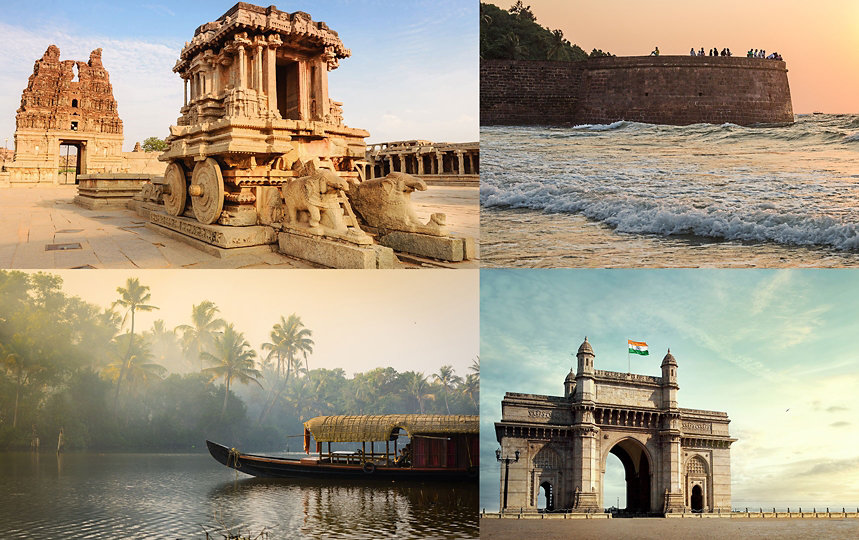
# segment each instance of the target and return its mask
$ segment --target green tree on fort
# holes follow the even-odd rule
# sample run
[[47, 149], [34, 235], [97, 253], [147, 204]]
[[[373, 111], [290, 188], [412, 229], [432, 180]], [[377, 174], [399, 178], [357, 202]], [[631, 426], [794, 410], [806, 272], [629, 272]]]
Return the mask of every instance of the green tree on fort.
[[551, 30], [540, 25], [530, 7], [519, 1], [506, 11], [487, 3], [480, 3], [480, 58], [485, 59], [513, 59], [567, 61], [578, 61], [588, 59], [588, 54], [565, 38], [561, 30]]

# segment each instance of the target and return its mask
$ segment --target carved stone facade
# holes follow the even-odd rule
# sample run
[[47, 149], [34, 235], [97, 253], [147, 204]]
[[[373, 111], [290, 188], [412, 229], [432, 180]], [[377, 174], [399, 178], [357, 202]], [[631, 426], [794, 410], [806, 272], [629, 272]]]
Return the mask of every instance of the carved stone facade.
[[59, 47], [50, 45], [41, 59], [35, 62], [34, 70], [22, 95], [21, 104], [16, 116], [15, 153], [14, 162], [6, 164], [11, 182], [42, 183], [74, 182], [75, 175], [58, 175], [61, 158], [60, 144], [76, 147], [78, 156], [76, 173], [119, 172], [123, 170], [123, 124], [119, 117], [108, 74], [102, 63], [100, 49], [93, 50], [87, 62], [69, 60], [61, 61]]
[[422, 140], [412, 140], [372, 144], [367, 146], [367, 163], [364, 178], [376, 178], [383, 177], [392, 172], [402, 172], [417, 176], [430, 183], [439, 183], [479, 178], [479, 142], [461, 143], [438, 143]]
[[359, 182], [358, 163], [363, 162], [366, 131], [344, 126], [341, 105], [328, 96], [328, 72], [351, 54], [338, 37], [324, 22], [313, 21], [308, 13], [279, 11], [275, 6], [263, 7], [240, 2], [215, 21], [201, 25], [183, 49], [173, 70], [185, 81], [185, 101], [176, 125], [170, 127], [169, 148], [159, 159], [168, 163], [165, 190], [168, 214], [193, 216], [202, 223], [237, 226], [272, 225], [268, 186], [277, 188], [322, 169], [329, 170], [347, 182]]
[[502, 420], [496, 424], [496, 435], [504, 457], [519, 453], [519, 460], [509, 464], [509, 479], [501, 478], [501, 501], [505, 500], [503, 490], [507, 479], [507, 506], [503, 512], [537, 512], [540, 489], [544, 489], [547, 510], [564, 510], [578, 512], [599, 512], [607, 505], [603, 500], [605, 470], [609, 453], [617, 456], [625, 468], [627, 511], [640, 513], [709, 512], [729, 512], [731, 507], [730, 444], [736, 440], [729, 436], [727, 413], [678, 408], [677, 362], [669, 351], [662, 361], [662, 378], [594, 369], [594, 352], [586, 338], [577, 352], [578, 367], [575, 373], [571, 370], [564, 382], [564, 397], [527, 394], [507, 393], [502, 402]]

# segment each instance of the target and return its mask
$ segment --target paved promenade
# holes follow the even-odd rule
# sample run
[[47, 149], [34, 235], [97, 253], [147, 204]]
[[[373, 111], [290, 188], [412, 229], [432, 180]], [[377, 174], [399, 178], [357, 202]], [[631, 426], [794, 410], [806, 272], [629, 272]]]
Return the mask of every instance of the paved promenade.
[[[264, 246], [250, 248], [224, 258], [214, 256], [146, 227], [146, 221], [129, 209], [87, 210], [72, 203], [77, 187], [72, 186], [26, 187], [18, 186], [0, 189], [0, 268], [39, 269], [102, 268], [314, 268], [312, 264], [280, 255]], [[431, 187], [426, 191], [413, 194], [417, 214], [427, 221], [432, 210], [446, 212], [451, 231], [477, 238], [479, 234], [478, 188]], [[452, 266], [476, 269], [478, 261], [469, 261]], [[406, 263], [404, 267], [416, 267], [415, 263]]]

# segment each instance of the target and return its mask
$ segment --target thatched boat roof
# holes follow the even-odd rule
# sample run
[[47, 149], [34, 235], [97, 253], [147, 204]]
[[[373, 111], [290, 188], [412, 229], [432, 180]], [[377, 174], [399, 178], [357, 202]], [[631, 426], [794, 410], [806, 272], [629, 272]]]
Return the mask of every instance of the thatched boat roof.
[[401, 415], [356, 415], [322, 416], [313, 418], [304, 423], [305, 428], [311, 433], [317, 442], [354, 442], [391, 440], [393, 432], [397, 429], [403, 429], [409, 437], [424, 435], [441, 435], [470, 433], [479, 434], [479, 417], [475, 415], [445, 415], [403, 414]]

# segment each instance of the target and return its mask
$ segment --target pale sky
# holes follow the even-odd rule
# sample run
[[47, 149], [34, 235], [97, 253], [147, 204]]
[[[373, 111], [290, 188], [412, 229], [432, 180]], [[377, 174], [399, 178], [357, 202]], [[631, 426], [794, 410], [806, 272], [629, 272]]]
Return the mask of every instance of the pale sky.
[[139, 312], [136, 317], [136, 331], [149, 329], [154, 320], [163, 318], [168, 328], [190, 323], [191, 306], [205, 300], [212, 300], [218, 307], [220, 316], [235, 325], [259, 353], [261, 343], [268, 341], [271, 328], [281, 317], [296, 313], [313, 333], [314, 351], [309, 358], [310, 368], [343, 368], [348, 376], [379, 367], [392, 367], [399, 371], [416, 370], [429, 375], [449, 363], [463, 379], [478, 353], [478, 271], [424, 270], [420, 271], [298, 270], [286, 272], [274, 270], [139, 270], [101, 270], [93, 271], [58, 270], [50, 273], [62, 276], [64, 292], [106, 308], [118, 298], [116, 287], [124, 286], [128, 277], [138, 277], [142, 285], [150, 286], [151, 303], [161, 309], [151, 312]]
[[[369, 142], [411, 139], [457, 142], [478, 141], [478, 3], [459, 0], [292, 0], [277, 4], [283, 11], [307, 11], [315, 21], [323, 21], [336, 31], [353, 56], [341, 61], [339, 68], [329, 73], [329, 96], [342, 103], [346, 125], [370, 131]], [[151, 136], [166, 138], [183, 102], [183, 80], [172, 71], [184, 41], [190, 41], [197, 26], [217, 19], [236, 2], [200, 0], [134, 2], [98, 0], [84, 3], [33, 0], [4, 4], [0, 32], [4, 37], [4, 53], [0, 58], [0, 139], [8, 138], [8, 148], [14, 145], [15, 115], [35, 61], [40, 58], [51, 43], [59, 46], [62, 60], [87, 60], [92, 49], [103, 47], [103, 62], [110, 75], [120, 117], [124, 121], [125, 151], [130, 151], [136, 142]]]
[[[497, 512], [499, 496], [499, 466], [493, 453], [498, 447], [493, 424], [500, 419], [501, 399], [506, 391], [562, 396], [564, 377], [575, 364], [574, 354], [586, 335], [595, 351], [595, 369], [627, 372], [627, 339], [649, 343], [650, 355], [631, 358], [631, 372], [660, 377], [660, 364], [669, 346], [678, 363], [679, 407], [728, 412], [731, 435], [739, 440], [731, 446], [733, 507], [859, 506], [859, 354], [855, 345], [859, 329], [859, 273], [847, 270], [483, 270], [481, 278], [481, 508]], [[623, 491], [622, 467], [618, 460], [605, 474], [617, 482], [605, 490], [609, 507]]]
[[[657, 45], [662, 55], [688, 55], [691, 47], [708, 49], [729, 47], [734, 55], [745, 55], [748, 50], [755, 48], [779, 52], [786, 60], [794, 112], [859, 113], [859, 3], [854, 0], [725, 0], [711, 1], [667, 0], [603, 0], [596, 2], [545, 0], [530, 0], [522, 3], [530, 6], [540, 25], [562, 30], [567, 39], [589, 52], [595, 47], [619, 56], [647, 56]], [[516, 1], [494, 0], [493, 4], [507, 10]]]

